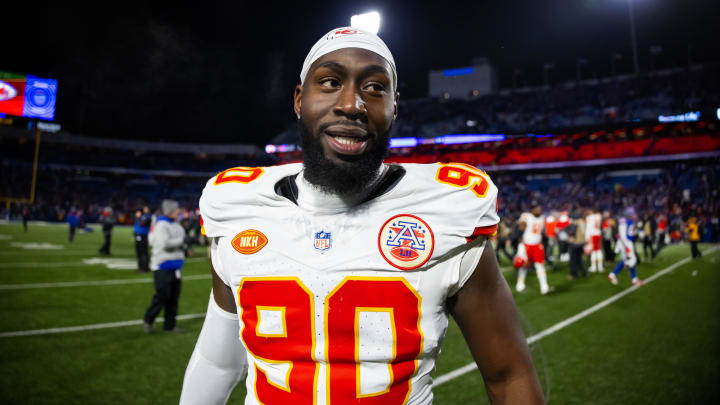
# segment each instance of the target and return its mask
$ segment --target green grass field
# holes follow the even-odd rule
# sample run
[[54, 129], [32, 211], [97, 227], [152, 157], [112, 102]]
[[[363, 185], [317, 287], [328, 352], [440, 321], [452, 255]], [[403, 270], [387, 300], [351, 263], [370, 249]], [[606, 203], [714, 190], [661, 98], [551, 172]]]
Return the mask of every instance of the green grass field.
[[[67, 227], [33, 225], [24, 233], [21, 224], [4, 224], [0, 226], [0, 401], [4, 404], [177, 404], [185, 368], [203, 321], [200, 316], [178, 322], [187, 332], [179, 335], [158, 332], [145, 336], [137, 324], [125, 326], [70, 332], [9, 336], [7, 332], [24, 331], [140, 320], [153, 292], [151, 277], [128, 269], [114, 269], [90, 259], [96, 258], [102, 235], [99, 231], [78, 234], [74, 243], [67, 243]], [[720, 252], [710, 245], [700, 247], [706, 253], [701, 259], [687, 262], [612, 303], [531, 344], [535, 364], [548, 402], [557, 404], [680, 403], [720, 403], [720, 265]], [[592, 274], [586, 279], [566, 280], [567, 267], [562, 265], [548, 276], [556, 291], [552, 296], [540, 296], [535, 276], [528, 277], [528, 290], [515, 296], [526, 335], [530, 337], [617, 294], [631, 285], [627, 272], [621, 273], [619, 287], [608, 283], [604, 274]], [[184, 269], [180, 314], [200, 314], [205, 311], [210, 289], [206, 251], [201, 247]], [[435, 387], [436, 404], [488, 403], [480, 374], [475, 370]], [[451, 322], [437, 366], [436, 378], [472, 362], [459, 329]], [[644, 279], [690, 256], [688, 245], [668, 246], [654, 262], [639, 264], [638, 273]], [[131, 228], [116, 228], [113, 238], [112, 258], [120, 268], [134, 260]], [[246, 391], [240, 383], [228, 402], [241, 405]], [[114, 284], [86, 285], [90, 281], [123, 280]], [[509, 282], [514, 284], [514, 271], [506, 272]], [[83, 282], [78, 285], [57, 284]]]

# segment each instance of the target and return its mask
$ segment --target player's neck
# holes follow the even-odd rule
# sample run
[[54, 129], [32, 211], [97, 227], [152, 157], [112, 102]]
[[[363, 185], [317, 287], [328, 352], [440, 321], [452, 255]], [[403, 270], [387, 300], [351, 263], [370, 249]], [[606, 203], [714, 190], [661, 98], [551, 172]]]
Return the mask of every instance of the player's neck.
[[387, 165], [382, 164], [375, 178], [369, 183], [364, 192], [348, 196], [329, 193], [323, 191], [306, 180], [302, 172], [297, 176], [296, 181], [298, 190], [297, 205], [304, 210], [314, 212], [333, 213], [342, 212], [361, 203], [366, 200], [369, 195], [387, 172]]

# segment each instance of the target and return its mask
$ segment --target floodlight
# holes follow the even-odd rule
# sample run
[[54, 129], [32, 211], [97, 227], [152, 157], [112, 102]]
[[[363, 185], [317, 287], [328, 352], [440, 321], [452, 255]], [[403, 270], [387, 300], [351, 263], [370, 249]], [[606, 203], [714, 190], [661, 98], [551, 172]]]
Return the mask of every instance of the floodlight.
[[380, 24], [380, 14], [375, 11], [370, 12], [351, 16], [351, 26], [357, 28], [377, 34], [379, 30]]

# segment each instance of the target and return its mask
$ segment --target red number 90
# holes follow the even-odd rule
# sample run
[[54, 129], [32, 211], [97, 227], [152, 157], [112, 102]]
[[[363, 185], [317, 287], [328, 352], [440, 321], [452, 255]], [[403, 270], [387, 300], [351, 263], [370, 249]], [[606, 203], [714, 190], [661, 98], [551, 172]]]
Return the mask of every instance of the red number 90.
[[[352, 404], [368, 405], [381, 404], [395, 405], [404, 404], [410, 392], [410, 380], [417, 370], [417, 359], [423, 349], [423, 335], [420, 328], [421, 298], [403, 277], [378, 278], [346, 277], [324, 300], [325, 359], [328, 365], [326, 369], [326, 401], [335, 405]], [[245, 278], [238, 289], [243, 325], [241, 336], [248, 350], [256, 360], [254, 394], [261, 403], [270, 404], [276, 403], [297, 405], [317, 403], [318, 361], [315, 357], [316, 347], [315, 337], [313, 296], [298, 278], [292, 277]], [[392, 334], [392, 347], [378, 347], [366, 350], [373, 353], [379, 349], [393, 354], [387, 365], [389, 381], [376, 384], [376, 392], [362, 393], [360, 379], [360, 314], [387, 312]], [[270, 316], [268, 311], [274, 312], [275, 329], [270, 333], [260, 325], [262, 316]], [[272, 380], [265, 371], [265, 367], [275, 369]]]
[[482, 171], [472, 166], [460, 163], [443, 164], [437, 171], [436, 180], [442, 183], [458, 187], [464, 188], [472, 185], [471, 189], [476, 196], [482, 198], [486, 196], [489, 189], [489, 181], [486, 174]]

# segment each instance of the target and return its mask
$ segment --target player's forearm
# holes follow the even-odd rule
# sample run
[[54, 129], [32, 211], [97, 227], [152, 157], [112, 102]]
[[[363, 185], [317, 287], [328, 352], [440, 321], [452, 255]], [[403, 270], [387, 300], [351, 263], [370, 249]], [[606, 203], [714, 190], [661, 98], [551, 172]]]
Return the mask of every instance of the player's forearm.
[[232, 314], [222, 310], [215, 302], [212, 293], [205, 321], [185, 374], [180, 401], [180, 405], [211, 404], [224, 404], [227, 400], [234, 387], [245, 375], [247, 368], [247, 357], [238, 336], [239, 326], [236, 314]]
[[528, 370], [522, 370], [511, 373], [508, 373], [500, 378], [494, 379], [486, 377], [485, 380], [488, 396], [492, 404], [543, 404], [544, 402], [542, 391], [533, 367]]
[[494, 403], [542, 404], [542, 393], [510, 290], [499, 270], [492, 247], [487, 246], [474, 273], [452, 303], [451, 311], [466, 340], [485, 382], [490, 400]]

